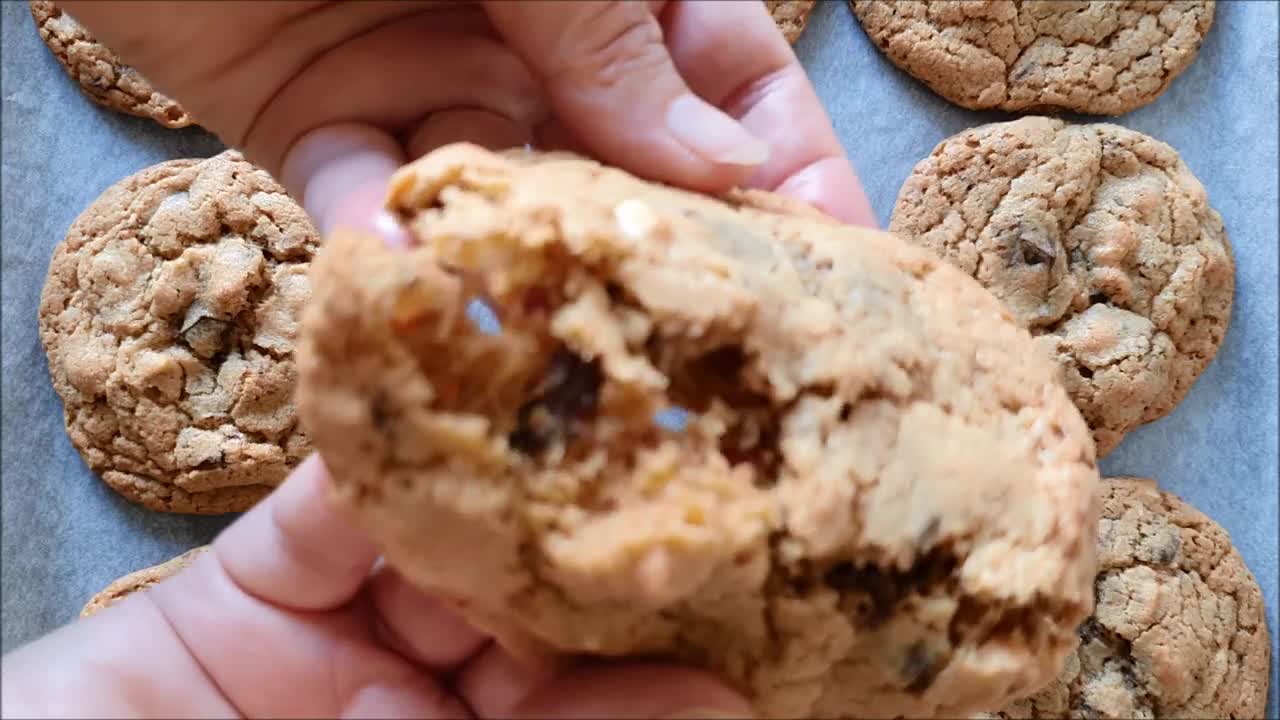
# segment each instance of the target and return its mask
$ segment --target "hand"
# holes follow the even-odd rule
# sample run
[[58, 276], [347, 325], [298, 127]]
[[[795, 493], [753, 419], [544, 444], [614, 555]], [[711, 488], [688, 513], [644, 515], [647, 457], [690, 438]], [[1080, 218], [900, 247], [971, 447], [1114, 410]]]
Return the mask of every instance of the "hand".
[[318, 458], [312, 457], [277, 491], [230, 526], [190, 567], [153, 587], [3, 657], [1, 714], [5, 717], [254, 717], [585, 718], [748, 717], [750, 707], [706, 673], [653, 663], [586, 663], [534, 668], [517, 664], [505, 652], [385, 566], [375, 567], [377, 553], [366, 537], [327, 504], [327, 476]]
[[[62, 6], [225, 141], [280, 178], [327, 233], [340, 223], [375, 229], [396, 245], [410, 240], [379, 208], [387, 177], [403, 163], [445, 143], [466, 139], [495, 148], [521, 145], [582, 151], [644, 176], [711, 192], [742, 184], [791, 194], [850, 222], [874, 225], [873, 213], [803, 70], [759, 3], [438, 2], [106, 3], [65, 0]], [[271, 497], [230, 526], [190, 568], [149, 590], [3, 658], [3, 715], [174, 717], [179, 716], [658, 717], [747, 716], [750, 706], [706, 673], [653, 663], [593, 663], [537, 668], [519, 666], [500, 649], [386, 567], [376, 567], [376, 549], [327, 503], [324, 466], [312, 457]]]
[[65, 0], [63, 7], [225, 141], [277, 176], [316, 216], [324, 233], [336, 222], [364, 223], [389, 174], [402, 164], [448, 142], [466, 140], [493, 147], [532, 146], [581, 151], [645, 177], [708, 192], [743, 184], [790, 194], [850, 223], [876, 225], [869, 204], [802, 67], [758, 0], [735, 2], [425, 1], [215, 3]]

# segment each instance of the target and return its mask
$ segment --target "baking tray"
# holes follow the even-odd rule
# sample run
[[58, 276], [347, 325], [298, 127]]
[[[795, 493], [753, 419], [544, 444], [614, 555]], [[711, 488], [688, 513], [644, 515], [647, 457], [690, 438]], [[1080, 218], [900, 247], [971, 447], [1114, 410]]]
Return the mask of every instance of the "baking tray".
[[[0, 295], [3, 316], [2, 469], [2, 646], [5, 652], [74, 618], [86, 599], [117, 577], [208, 541], [232, 518], [159, 515], [128, 504], [95, 480], [66, 439], [59, 401], [50, 384], [36, 325], [38, 300], [51, 252], [75, 216], [108, 186], [145, 166], [171, 158], [211, 156], [223, 148], [215, 138], [197, 129], [174, 131], [96, 107], [69, 81], [37, 35], [25, 2], [2, 3], [2, 268]], [[1135, 431], [1102, 464], [1105, 473], [1151, 476], [1225, 526], [1264, 590], [1274, 656], [1280, 655], [1277, 615], [1277, 396], [1277, 222], [1277, 3], [1223, 2], [1198, 58], [1157, 102], [1114, 121], [1172, 144], [1205, 185], [1228, 230], [1238, 264], [1232, 324], [1218, 356], [1179, 407], [1166, 418]], [[820, 1], [797, 48], [866, 187], [881, 224], [886, 224], [899, 188], [913, 165], [942, 139], [964, 128], [1012, 116], [965, 111], [950, 105], [891, 65], [867, 40], [844, 1]], [[1277, 663], [1273, 663], [1268, 717], [1276, 717]]]

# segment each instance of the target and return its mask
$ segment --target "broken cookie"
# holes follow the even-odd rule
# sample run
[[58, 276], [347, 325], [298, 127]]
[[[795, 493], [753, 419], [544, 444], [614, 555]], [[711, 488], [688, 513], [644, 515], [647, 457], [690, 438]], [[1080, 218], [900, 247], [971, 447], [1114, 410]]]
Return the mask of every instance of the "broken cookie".
[[305, 213], [267, 173], [230, 150], [210, 159], [169, 161], [146, 169], [110, 187], [75, 221], [53, 255], [40, 306], [39, 325], [54, 386], [63, 401], [68, 435], [90, 468], [118, 493], [151, 509], [191, 513], [216, 513], [245, 510], [276, 486], [309, 451], [309, 443], [297, 423], [292, 397], [295, 374], [292, 345], [300, 310], [311, 294], [306, 272], [319, 238]]
[[[764, 717], [953, 717], [1027, 694], [1055, 677], [1092, 605], [1095, 464], [1087, 428], [1057, 381], [1057, 370], [987, 291], [937, 258], [884, 234], [847, 227], [777, 196], [741, 192], [720, 200], [658, 186], [575, 156], [518, 151], [500, 156], [466, 144], [444, 147], [399, 171], [391, 183], [389, 205], [421, 244], [401, 252], [361, 234], [332, 236], [313, 264], [313, 300], [305, 312], [299, 343], [298, 410], [333, 475], [337, 501], [373, 536], [391, 566], [452, 604], [520, 658], [546, 653], [663, 657], [712, 669], [744, 691]], [[502, 327], [473, 324], [466, 307], [485, 302]]]

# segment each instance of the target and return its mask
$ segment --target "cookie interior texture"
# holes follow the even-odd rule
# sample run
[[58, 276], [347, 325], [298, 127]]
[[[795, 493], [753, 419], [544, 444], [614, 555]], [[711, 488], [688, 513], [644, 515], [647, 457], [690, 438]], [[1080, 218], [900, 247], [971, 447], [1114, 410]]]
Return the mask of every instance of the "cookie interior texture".
[[112, 186], [79, 216], [54, 252], [40, 305], [39, 326], [54, 386], [63, 401], [68, 435], [90, 468], [118, 493], [149, 508], [176, 512], [215, 513], [244, 510], [275, 487], [311, 447], [296, 420], [292, 398], [294, 380], [293, 341], [300, 309], [311, 293], [306, 271], [319, 238], [305, 213], [268, 174], [230, 150], [210, 159], [172, 161], [152, 166]]
[[1000, 0], [979, 1], [851, 0], [851, 7], [870, 38], [890, 60], [948, 100], [968, 109], [998, 109], [1015, 112], [1073, 111], [1111, 116], [1129, 112], [1154, 100], [1191, 64], [1213, 22], [1215, 4], [1212, 0], [1055, 2]]
[[799, 39], [807, 24], [809, 15], [817, 0], [763, 0], [771, 16], [789, 42], [794, 43]]
[[82, 618], [91, 616], [119, 602], [130, 595], [145, 590], [174, 575], [191, 564], [199, 555], [208, 550], [210, 546], [201, 546], [188, 551], [166, 562], [131, 573], [118, 579], [96, 595], [85, 605], [80, 614]]
[[934, 252], [978, 280], [1000, 298], [1062, 368], [1064, 384], [1092, 428], [1100, 457], [1115, 447], [1129, 430], [1166, 415], [1180, 402], [1216, 354], [1229, 325], [1234, 287], [1234, 260], [1221, 217], [1209, 204], [1206, 191], [1171, 147], [1140, 133], [1110, 124], [1070, 125], [1051, 118], [1030, 117], [969, 129], [943, 141], [916, 166], [900, 191], [890, 224], [892, 233]]
[[156, 91], [148, 81], [122, 61], [70, 15], [48, 0], [31, 0], [31, 11], [40, 35], [71, 78], [75, 80], [89, 97], [102, 106], [132, 115], [149, 118], [169, 128], [180, 128], [195, 124], [194, 120], [176, 101]]
[[[548, 651], [675, 658], [714, 669], [748, 692], [763, 716], [952, 716], [1027, 694], [1056, 675], [1092, 602], [1095, 467], [1087, 428], [1056, 380], [1056, 371], [988, 292], [935, 258], [887, 235], [842, 226], [773, 196], [741, 194], [722, 201], [660, 187], [573, 156], [493, 153], [455, 144], [402, 169], [393, 181], [389, 203], [424, 245], [401, 253], [365, 236], [331, 236], [313, 266], [314, 290], [299, 339], [299, 412], [336, 480], [337, 497], [379, 542], [388, 561], [416, 583], [456, 602], [467, 616], [521, 656]], [[496, 312], [502, 332], [470, 321], [465, 307], [479, 296]]]
[[1079, 630], [1080, 644], [1059, 677], [1042, 691], [987, 718], [1262, 718], [1267, 696], [1271, 648], [1261, 589], [1222, 527], [1174, 495], [1158, 490], [1152, 480], [1114, 477], [1102, 483], [1102, 508], [1098, 537], [1099, 573], [1095, 583], [1096, 609]]

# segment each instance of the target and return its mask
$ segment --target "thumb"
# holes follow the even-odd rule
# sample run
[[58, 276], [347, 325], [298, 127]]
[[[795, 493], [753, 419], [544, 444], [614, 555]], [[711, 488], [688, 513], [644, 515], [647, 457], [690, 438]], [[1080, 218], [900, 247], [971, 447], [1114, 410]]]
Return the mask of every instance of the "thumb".
[[597, 2], [509, 0], [490, 0], [484, 4], [494, 27], [541, 81], [560, 120], [585, 147], [605, 161], [650, 178], [705, 191], [719, 191], [743, 182], [754, 167], [768, 160], [768, 146], [731, 117], [694, 94], [678, 72], [664, 43], [663, 30], [650, 6], [662, 4], [608, 0]]

